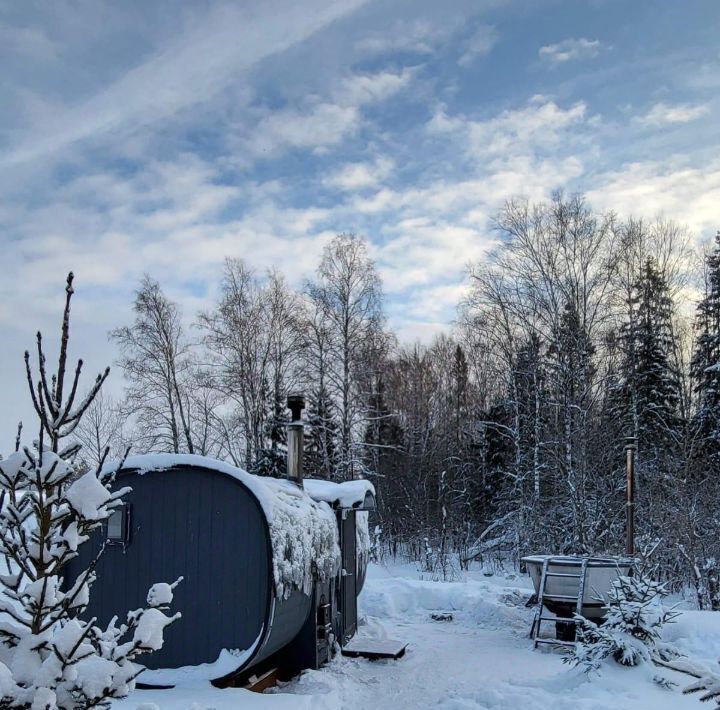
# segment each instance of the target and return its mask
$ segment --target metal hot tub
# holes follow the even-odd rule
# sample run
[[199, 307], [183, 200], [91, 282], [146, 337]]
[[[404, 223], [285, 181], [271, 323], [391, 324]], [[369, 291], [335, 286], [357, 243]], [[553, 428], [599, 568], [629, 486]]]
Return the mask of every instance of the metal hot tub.
[[633, 567], [633, 561], [627, 558], [611, 557], [533, 555], [521, 558], [533, 582], [536, 594], [540, 596], [544, 562], [548, 561], [543, 595], [543, 605], [560, 618], [571, 618], [577, 612], [581, 573], [584, 565], [585, 571], [582, 598], [581, 615], [592, 620], [602, 619], [604, 612], [603, 606], [618, 575], [628, 575]]

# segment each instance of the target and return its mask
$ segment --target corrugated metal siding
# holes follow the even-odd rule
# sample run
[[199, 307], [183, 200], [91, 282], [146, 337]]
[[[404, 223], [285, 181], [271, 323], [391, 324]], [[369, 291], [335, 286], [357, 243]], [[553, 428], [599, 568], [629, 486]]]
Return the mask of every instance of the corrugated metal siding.
[[[156, 581], [172, 582], [181, 575], [185, 580], [177, 587], [172, 611], [181, 611], [183, 618], [167, 629], [164, 648], [142, 660], [149, 668], [169, 668], [215, 661], [221, 649], [246, 649], [255, 641], [264, 625], [271, 592], [267, 528], [259, 504], [242, 484], [228, 476], [200, 469], [184, 467], [140, 476], [131, 472], [120, 475], [119, 485], [130, 485], [134, 490], [125, 498], [131, 507], [131, 538], [128, 547], [108, 546], [97, 568], [98, 580], [93, 587], [88, 615], [95, 616], [104, 624], [113, 616], [144, 605], [148, 589]], [[276, 610], [276, 617], [284, 625], [286, 635], [295, 635], [307, 616], [306, 610], [294, 603], [294, 595]], [[92, 552], [87, 544], [80, 558], [70, 571], [74, 573], [89, 561]], [[101, 541], [97, 538], [92, 545], [96, 552]]]

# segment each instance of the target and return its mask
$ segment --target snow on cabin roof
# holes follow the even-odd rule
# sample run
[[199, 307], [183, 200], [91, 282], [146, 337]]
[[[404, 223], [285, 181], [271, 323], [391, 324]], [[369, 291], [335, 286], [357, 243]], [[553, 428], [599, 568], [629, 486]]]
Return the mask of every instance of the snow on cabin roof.
[[[326, 502], [316, 499], [287, 479], [279, 479], [255, 476], [230, 464], [210, 458], [191, 454], [147, 454], [126, 458], [121, 470], [134, 470], [141, 475], [182, 466], [200, 467], [227, 475], [243, 483], [258, 500], [268, 522], [273, 553], [273, 571], [277, 595], [286, 599], [294, 587], [310, 594], [313, 582], [313, 566], [322, 580], [335, 575], [340, 563], [337, 526], [334, 513]], [[117, 470], [120, 462], [106, 462], [102, 472], [107, 473]]]
[[305, 490], [311, 498], [317, 501], [323, 501], [333, 506], [348, 508], [364, 507], [367, 494], [371, 495], [374, 503], [375, 491], [374, 486], [368, 480], [353, 480], [340, 483], [324, 480], [305, 478], [303, 482]]
[[[141, 475], [155, 471], [161, 471], [180, 466], [189, 466], [200, 467], [219, 472], [234, 478], [247, 486], [258, 500], [267, 518], [271, 518], [273, 511], [273, 504], [274, 486], [267, 484], [275, 479], [258, 477], [228, 463], [208, 457], [192, 454], [179, 454], [160, 453], [128, 456], [122, 466], [123, 470], [131, 469], [135, 470]], [[110, 461], [103, 466], [102, 473], [108, 473], [117, 469], [120, 461]]]

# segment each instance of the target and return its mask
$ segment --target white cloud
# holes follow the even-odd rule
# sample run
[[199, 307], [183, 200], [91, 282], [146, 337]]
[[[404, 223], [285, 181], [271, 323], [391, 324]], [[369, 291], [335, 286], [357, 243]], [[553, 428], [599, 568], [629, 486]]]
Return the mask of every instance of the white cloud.
[[384, 71], [368, 74], [356, 74], [344, 80], [336, 94], [336, 99], [340, 103], [353, 105], [359, 107], [371, 103], [385, 100], [407, 87], [416, 73], [413, 69], [406, 69], [399, 71]]
[[687, 225], [697, 233], [714, 232], [719, 225], [718, 206], [720, 202], [720, 161], [716, 160], [702, 167], [690, 165], [684, 157], [671, 157], [662, 161], [647, 161], [628, 164], [617, 170], [605, 173], [596, 179], [594, 187], [586, 193], [591, 204], [599, 209], [613, 210], [624, 216], [631, 215], [651, 218], [661, 214]]
[[325, 185], [348, 192], [375, 187], [390, 174], [394, 166], [394, 162], [390, 159], [381, 157], [372, 162], [349, 163], [343, 166], [323, 179]]
[[673, 124], [681, 124], [693, 121], [709, 112], [709, 106], [705, 104], [694, 105], [688, 104], [678, 104], [672, 105], [661, 102], [653, 105], [645, 115], [636, 118], [635, 120], [643, 125], [656, 127]]
[[248, 147], [257, 156], [273, 156], [281, 152], [286, 148], [301, 148], [319, 149], [338, 144], [347, 136], [355, 131], [360, 121], [360, 114], [356, 106], [341, 106], [330, 103], [320, 103], [305, 111], [293, 109], [269, 112], [265, 118], [259, 123], [248, 142]]
[[301, 108], [290, 108], [278, 110], [267, 110], [256, 126], [242, 142], [244, 150], [257, 157], [274, 157], [288, 148], [309, 149], [320, 151], [340, 143], [358, 129], [362, 121], [361, 109], [366, 105], [386, 100], [406, 87], [413, 77], [413, 71], [407, 69], [399, 72], [385, 71], [372, 74], [356, 74], [344, 79], [325, 101], [315, 97], [309, 97], [307, 105]]
[[596, 57], [604, 47], [599, 40], [592, 40], [585, 38], [569, 38], [560, 42], [541, 47], [538, 52], [540, 60], [551, 65], [556, 65], [570, 61], [589, 59]]
[[428, 214], [424, 219], [402, 220], [388, 230], [385, 244], [374, 252], [384, 281], [385, 289], [390, 293], [398, 293], [417, 286], [421, 289], [436, 284], [439, 278], [459, 278], [468, 262], [477, 260], [483, 256], [492, 240], [475, 230]]
[[458, 62], [462, 66], [466, 66], [472, 63], [477, 57], [489, 54], [498, 41], [499, 37], [495, 27], [488, 25], [482, 25], [478, 27], [467, 41], [465, 45], [464, 51]]
[[18, 27], [0, 23], [0, 44], [6, 52], [12, 51], [24, 57], [29, 57], [33, 59], [47, 61], [56, 57], [58, 50], [58, 44], [52, 41], [42, 29], [37, 27]]
[[448, 116], [444, 109], [439, 109], [428, 124], [428, 130], [435, 134], [460, 135], [461, 139], [466, 141], [475, 157], [483, 157], [495, 155], [506, 156], [554, 146], [567, 136], [568, 130], [583, 122], [586, 117], [586, 106], [584, 102], [576, 102], [566, 109], [559, 106], [553, 101], [542, 96], [534, 96], [524, 108], [504, 111], [498, 115], [486, 120], [473, 120], [463, 116]]

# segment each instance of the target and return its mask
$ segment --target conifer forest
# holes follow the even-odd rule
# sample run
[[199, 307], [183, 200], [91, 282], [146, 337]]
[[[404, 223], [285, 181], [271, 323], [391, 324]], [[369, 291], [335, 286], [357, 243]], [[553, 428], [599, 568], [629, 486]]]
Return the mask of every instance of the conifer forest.
[[428, 344], [398, 342], [383, 316], [383, 287], [367, 243], [360, 235], [340, 234], [326, 246], [314, 277], [295, 290], [281, 272], [256, 273], [244, 260], [228, 259], [219, 278], [218, 298], [210, 310], [184, 315], [151, 274], [138, 285], [133, 306], [134, 320], [110, 333], [124, 378], [123, 398], [98, 397], [77, 432], [89, 465], [109, 446], [119, 452], [129, 440], [136, 452], [186, 452], [221, 458], [259, 475], [284, 476], [286, 395], [300, 391], [308, 397], [305, 467], [307, 476], [343, 480], [367, 476], [379, 492], [374, 555], [417, 560], [438, 579], [452, 579], [472, 560], [512, 568], [522, 555], [545, 549], [564, 553], [619, 554], [625, 539], [625, 444], [637, 441], [635, 519], [638, 555], [654, 577], [677, 589], [691, 585], [701, 608], [720, 608], [720, 536], [718, 463], [720, 456], [720, 239], [700, 250], [687, 229], [668, 219], [645, 221], [595, 211], [581, 195], [556, 195], [545, 204], [510, 199], [495, 218], [496, 247], [481, 264], [468, 264], [467, 287], [452, 327]]

